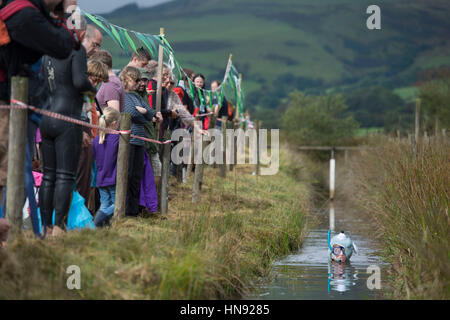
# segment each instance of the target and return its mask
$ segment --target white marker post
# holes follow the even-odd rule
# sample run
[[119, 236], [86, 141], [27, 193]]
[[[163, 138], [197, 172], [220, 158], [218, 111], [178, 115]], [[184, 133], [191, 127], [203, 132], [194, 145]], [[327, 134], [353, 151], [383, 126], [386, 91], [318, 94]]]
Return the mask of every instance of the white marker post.
[[334, 204], [333, 199], [334, 201], [335, 187], [335, 150], [333, 147], [331, 150], [330, 171], [330, 206], [329, 221], [330, 225], [329, 227], [331, 231], [335, 231], [335, 215]]
[[329, 229], [332, 231], [336, 230], [335, 229], [335, 214], [334, 203], [332, 200], [330, 203], [329, 224]]
[[330, 200], [332, 200], [334, 199], [335, 189], [335, 155], [334, 157], [335, 150], [333, 147], [331, 151], [330, 170]]

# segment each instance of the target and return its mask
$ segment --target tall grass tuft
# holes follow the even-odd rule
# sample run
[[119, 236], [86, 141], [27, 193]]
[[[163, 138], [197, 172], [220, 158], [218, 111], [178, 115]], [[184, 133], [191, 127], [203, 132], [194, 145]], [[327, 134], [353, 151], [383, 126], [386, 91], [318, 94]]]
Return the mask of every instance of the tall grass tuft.
[[450, 253], [449, 249], [450, 233], [449, 207], [450, 189], [450, 144], [448, 140], [440, 139], [423, 142], [419, 146], [415, 156], [409, 141], [388, 141], [383, 139], [378, 142], [374, 150], [365, 152], [352, 164], [355, 180], [353, 193], [358, 197], [360, 202], [375, 220], [384, 249], [383, 255], [392, 266], [391, 274], [392, 294], [394, 298], [419, 299], [450, 299]]

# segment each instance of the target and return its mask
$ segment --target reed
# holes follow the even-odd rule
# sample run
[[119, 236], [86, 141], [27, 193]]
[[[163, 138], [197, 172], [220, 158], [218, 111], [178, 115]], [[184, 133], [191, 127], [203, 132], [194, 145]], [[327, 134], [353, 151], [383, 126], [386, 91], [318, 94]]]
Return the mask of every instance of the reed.
[[391, 264], [390, 279], [392, 297], [405, 299], [450, 299], [449, 239], [450, 231], [449, 209], [450, 187], [450, 140], [435, 139], [419, 144], [415, 157], [411, 145], [408, 141], [397, 141], [379, 138], [373, 151], [364, 153], [352, 162], [353, 182], [353, 193], [360, 203], [375, 221], [383, 248], [383, 257]]

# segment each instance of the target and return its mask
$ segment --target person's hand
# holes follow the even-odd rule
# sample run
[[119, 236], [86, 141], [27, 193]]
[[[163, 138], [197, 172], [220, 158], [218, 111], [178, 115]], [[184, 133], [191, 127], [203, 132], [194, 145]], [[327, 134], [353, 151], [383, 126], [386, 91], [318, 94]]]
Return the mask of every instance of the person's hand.
[[91, 83], [93, 87], [97, 87], [100, 82], [101, 82], [98, 78], [90, 76], [88, 78]]
[[207, 130], [199, 129], [199, 132], [201, 135], [208, 136], [209, 138], [210, 134]]
[[85, 132], [83, 132], [82, 145], [83, 148], [89, 147], [91, 144], [91, 140], [89, 134], [88, 134]]
[[161, 123], [163, 120], [163, 118], [161, 112], [157, 112], [153, 118], [152, 121], [153, 122]]
[[139, 106], [135, 106], [135, 107], [141, 114], [145, 114], [147, 113], [147, 109]]
[[179, 116], [178, 112], [175, 111], [177, 110], [172, 110], [172, 118], [178, 118]]

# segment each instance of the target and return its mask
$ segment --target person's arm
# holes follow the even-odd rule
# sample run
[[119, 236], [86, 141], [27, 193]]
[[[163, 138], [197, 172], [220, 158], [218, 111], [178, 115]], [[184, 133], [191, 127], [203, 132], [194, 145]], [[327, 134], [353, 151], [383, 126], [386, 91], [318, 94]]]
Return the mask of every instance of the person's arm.
[[118, 100], [110, 100], [108, 101], [107, 102], [107, 106], [110, 107], [114, 108], [115, 109], [120, 112], [120, 101]]
[[72, 36], [68, 30], [53, 24], [39, 11], [33, 8], [25, 8], [20, 12], [9, 19], [8, 18], [7, 25], [11, 39], [16, 42], [43, 55], [47, 55], [59, 59], [64, 59], [69, 56], [73, 48], [77, 46]]
[[131, 115], [132, 121], [136, 124], [140, 124], [142, 125], [146, 123], [152, 119], [149, 120], [142, 114], [136, 109], [136, 105], [139, 104], [138, 100], [134, 98], [131, 94], [127, 94], [126, 97], [125, 104], [125, 108], [124, 112], [128, 113]]
[[87, 92], [95, 94], [97, 90], [93, 87], [92, 83], [88, 80], [87, 65], [87, 56], [86, 51], [83, 46], [78, 50], [74, 52], [72, 60], [72, 79], [74, 87], [80, 92], [85, 93], [83, 92]]

